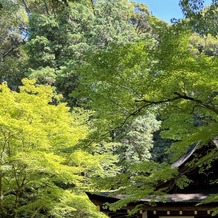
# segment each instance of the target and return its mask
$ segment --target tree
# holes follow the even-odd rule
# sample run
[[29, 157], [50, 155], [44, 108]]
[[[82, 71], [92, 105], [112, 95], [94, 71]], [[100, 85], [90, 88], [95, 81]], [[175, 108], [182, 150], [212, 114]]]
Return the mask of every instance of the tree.
[[0, 41], [0, 81], [7, 81], [9, 86], [16, 89], [24, 75], [24, 70], [26, 62], [27, 57], [25, 51], [21, 46], [25, 43], [27, 35], [25, 31], [27, 24], [28, 20], [27, 15], [24, 9], [18, 4], [12, 1], [4, 0], [0, 2], [2, 6], [0, 10], [0, 36], [1, 34]]
[[138, 117], [131, 122], [126, 124], [117, 131], [115, 136], [114, 137], [114, 141], [116, 141], [122, 143], [120, 144], [115, 152], [119, 157], [119, 165], [123, 168], [122, 173], [125, 173], [125, 168], [128, 168], [129, 162], [133, 163], [137, 163], [142, 162], [148, 160], [150, 160], [152, 155], [151, 152], [152, 149], [154, 144], [153, 139], [153, 134], [159, 129], [160, 123], [153, 114], [146, 114], [148, 115]]
[[53, 13], [47, 13], [40, 10], [32, 10], [29, 19], [29, 37], [25, 47], [29, 57], [28, 72], [29, 77], [37, 79], [38, 82], [43, 84], [47, 83], [56, 87], [58, 91], [66, 98], [70, 105], [78, 105], [77, 99], [71, 97], [71, 92], [76, 89], [79, 82], [80, 72], [80, 66], [85, 64], [85, 56], [91, 52], [108, 49], [111, 45], [115, 44], [124, 45], [128, 43], [137, 41], [141, 38], [145, 38], [151, 32], [151, 28], [149, 24], [149, 14], [148, 9], [144, 6], [131, 3], [127, 0], [119, 1], [115, 0], [107, 1], [103, 1], [99, 0], [90, 5], [90, 1], [79, 2], [75, 1], [64, 4], [60, 7], [53, 9]]
[[[97, 213], [92, 205], [88, 200], [83, 191], [88, 183], [88, 178], [84, 176], [85, 172], [98, 170], [99, 165], [97, 161], [91, 154], [76, 148], [78, 141], [86, 137], [88, 128], [85, 124], [87, 117], [84, 111], [79, 113], [75, 111], [72, 115], [65, 103], [58, 103], [60, 96], [54, 94], [50, 86], [36, 86], [34, 81], [24, 79], [23, 84], [20, 88], [20, 92], [11, 91], [4, 82], [0, 87], [0, 109], [1, 113], [0, 126], [0, 197], [0, 217], [7, 217], [102, 217]], [[84, 163], [82, 158], [88, 155], [90, 161]]]
[[205, 35], [210, 34], [214, 36], [218, 35], [217, 34], [217, 19], [218, 19], [217, 15], [218, 5], [218, 1], [216, 0], [212, 0], [212, 1], [211, 5], [205, 8], [204, 1], [205, 0], [180, 0], [180, 6], [186, 19], [187, 17], [194, 31], [202, 35]]
[[[6, 40], [2, 40], [1, 54], [5, 57], [0, 69], [5, 72], [3, 79], [10, 81], [6, 69], [13, 65], [11, 72], [23, 74], [21, 62], [26, 67], [29, 78], [36, 78], [38, 83], [52, 85], [67, 98], [70, 105], [79, 105], [92, 110], [91, 118], [93, 125], [92, 138], [76, 146], [79, 139], [84, 138], [88, 130], [86, 125], [79, 125], [89, 120], [75, 113], [72, 118], [67, 107], [59, 102], [48, 86], [36, 86], [33, 82], [24, 80], [25, 84], [19, 93], [10, 91], [6, 85], [2, 85], [2, 99], [0, 108], [5, 116], [2, 120], [2, 167], [0, 191], [3, 197], [0, 206], [3, 216], [40, 216], [71, 217], [100, 216], [91, 211], [88, 204], [82, 204], [81, 188], [84, 184], [93, 185], [89, 177], [107, 179], [104, 188], [117, 188], [129, 197], [117, 203], [117, 208], [129, 201], [133, 201], [155, 193], [159, 195], [167, 190], [154, 190], [157, 184], [178, 175], [175, 169], [170, 169], [170, 163], [182, 155], [189, 146], [197, 142], [205, 146], [217, 136], [217, 40], [210, 35], [216, 36], [216, 2], [205, 10], [196, 4], [203, 1], [180, 1], [188, 19], [170, 25], [149, 16], [148, 10], [144, 5], [132, 4], [128, 0], [92, 1], [37, 1], [33, 0], [17, 1], [5, 1], [0, 6], [0, 11], [4, 10], [4, 18], [9, 16], [13, 29], [1, 18], [4, 25], [2, 32]], [[168, 155], [170, 159], [161, 163], [153, 160], [163, 160], [155, 154], [150, 161], [150, 149], [153, 145], [152, 138], [152, 131], [147, 124], [156, 117], [163, 122], [160, 131], [161, 136], [167, 138]], [[125, 174], [118, 174], [120, 168], [113, 167], [119, 162], [118, 156], [110, 156], [122, 148], [126, 153], [119, 155], [121, 161], [124, 155], [128, 161], [126, 165]], [[23, 11], [29, 22], [27, 43], [22, 37], [24, 32], [22, 19], [17, 21]], [[197, 160], [194, 167], [202, 169], [210, 166], [210, 153], [202, 160]], [[8, 35], [16, 33], [11, 39], [20, 39], [18, 47], [9, 54], [11, 43]], [[11, 15], [9, 7], [4, 5], [12, 5], [20, 10]], [[142, 146], [141, 139], [149, 138], [147, 145]], [[24, 62], [26, 50], [29, 58], [28, 66]], [[136, 134], [138, 142], [129, 143]], [[21, 57], [17, 62], [16, 53]], [[177, 178], [179, 186], [183, 182]], [[86, 214], [81, 208], [86, 206]], [[152, 151], [157, 152], [156, 146]], [[122, 136], [121, 131], [127, 135]]]
[[105, 48], [109, 47], [112, 43], [121, 44], [125, 44], [134, 40], [137, 35], [133, 27], [129, 21], [133, 10], [133, 5], [129, 1], [125, 0], [120, 1], [116, 0], [106, 1], [100, 1], [102, 0], [96, 2], [95, 7], [95, 17], [93, 23], [92, 35], [89, 40], [93, 46], [97, 46], [97, 48]]
[[203, 37], [195, 33], [195, 34], [192, 35], [190, 39], [190, 43], [192, 47], [192, 52], [196, 54], [203, 53], [208, 56], [218, 56], [218, 40], [214, 37], [210, 35], [204, 36]]
[[[217, 57], [205, 55], [204, 53], [193, 53], [190, 41], [192, 38], [192, 31], [181, 24], [169, 26], [161, 31], [158, 37], [158, 43], [154, 43], [142, 42], [137, 44], [125, 46], [117, 46], [109, 50], [100, 52], [94, 55], [87, 60], [89, 64], [84, 70], [79, 95], [88, 96], [90, 99], [87, 104], [96, 112], [96, 117], [101, 120], [100, 124], [102, 129], [106, 131], [113, 130], [123, 125], [134, 117], [141, 116], [149, 111], [153, 112], [162, 120], [161, 131], [162, 137], [172, 140], [173, 143], [168, 150], [170, 157], [169, 161], [160, 164], [153, 161], [146, 161], [138, 163], [129, 162], [129, 168], [125, 175], [120, 175], [107, 179], [111, 184], [116, 184], [120, 192], [128, 195], [124, 200], [115, 204], [118, 208], [130, 201], [134, 201], [147, 195], [161, 194], [161, 192], [167, 190], [154, 190], [161, 181], [166, 181], [178, 175], [175, 169], [171, 169], [170, 164], [182, 155], [192, 145], [199, 142], [205, 147], [212, 142], [217, 135], [217, 115], [218, 111], [217, 104]], [[210, 150], [208, 150], [208, 156], [196, 161], [193, 167], [202, 171], [210, 166], [211, 161], [215, 158], [211, 159]], [[178, 186], [183, 182], [177, 178]]]

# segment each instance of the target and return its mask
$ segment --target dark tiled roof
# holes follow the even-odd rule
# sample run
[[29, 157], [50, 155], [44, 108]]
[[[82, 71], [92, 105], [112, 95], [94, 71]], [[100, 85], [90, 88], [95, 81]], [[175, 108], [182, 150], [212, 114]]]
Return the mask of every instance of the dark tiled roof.
[[166, 199], [164, 200], [167, 202], [188, 202], [197, 203], [207, 198], [208, 196], [209, 195], [198, 193], [195, 193], [191, 194], [171, 194], [167, 195]]
[[[154, 198], [149, 198], [139, 199], [138, 202], [148, 203], [153, 202], [161, 202], [168, 203], [166, 202], [173, 203], [184, 203], [189, 202], [194, 203], [198, 203], [208, 197], [208, 194], [200, 193], [188, 193], [190, 194], [183, 193], [185, 194], [180, 193], [178, 194], [169, 194], [165, 196], [165, 198], [163, 197], [160, 199], [159, 200], [157, 196], [154, 200]], [[125, 197], [122, 195], [111, 195], [113, 194], [109, 192], [105, 192], [103, 193], [96, 194], [86, 193], [90, 196], [102, 197], [109, 200], [110, 199], [113, 201], [115, 201], [123, 199]]]

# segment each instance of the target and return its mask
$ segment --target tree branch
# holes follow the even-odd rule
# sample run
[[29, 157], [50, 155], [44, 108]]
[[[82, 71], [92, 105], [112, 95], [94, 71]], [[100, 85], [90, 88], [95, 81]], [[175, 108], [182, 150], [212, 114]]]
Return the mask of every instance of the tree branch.
[[[101, 133], [100, 138], [105, 136], [111, 132], [112, 131], [114, 131], [124, 126], [130, 117], [133, 117], [137, 115], [144, 109], [148, 107], [154, 105], [158, 105], [173, 102], [177, 100], [182, 99], [195, 102], [196, 104], [193, 108], [192, 110], [194, 111], [194, 109], [197, 105], [198, 106], [205, 108], [218, 114], [218, 110], [213, 106], [202, 101], [203, 100], [196, 99], [185, 94], [182, 94], [175, 92], [174, 93], [176, 96], [172, 98], [165, 99], [158, 101], [151, 101], [144, 99], [136, 99], [135, 102], [138, 103], [144, 103], [143, 105], [138, 108], [134, 111], [127, 115], [123, 121], [120, 125], [112, 129], [105, 131], [106, 132], [102, 134]], [[92, 140], [89, 144], [93, 143], [96, 140]]]
[[3, 53], [1, 58], [1, 62], [3, 62], [5, 57], [8, 55], [10, 55], [10, 53], [14, 51], [15, 48], [13, 47], [12, 46], [9, 50]]
[[192, 97], [185, 95], [187, 94], [181, 94], [176, 92], [173, 94], [175, 94], [182, 99], [183, 99], [195, 102], [196, 104], [200, 106], [210, 110], [216, 113], [217, 114], [218, 114], [218, 110], [213, 106], [202, 101], [203, 100], [196, 99]]
[[[177, 96], [176, 97], [162, 100], [158, 101], [149, 101], [145, 99], [139, 100], [135, 100], [135, 102], [140, 102], [138, 103], [142, 102], [146, 104], [141, 107], [149, 107], [147, 106], [162, 104], [175, 101], [175, 100], [182, 99], [194, 102], [198, 105], [207, 109], [216, 113], [217, 115], [218, 113], [218, 111], [213, 105], [209, 104], [206, 103], [201, 100], [193, 98], [193, 97], [188, 96], [185, 94], [181, 94], [177, 92], [175, 92], [173, 93]], [[141, 110], [140, 107], [139, 109]]]
[[161, 104], [170, 102], [174, 101], [178, 99], [180, 99], [180, 97], [178, 96], [176, 97], [175, 97], [171, 99], [166, 99], [158, 101], [149, 101], [145, 99], [139, 100], [135, 100], [135, 102], [143, 102], [148, 104], [144, 106], [148, 107], [146, 106]]

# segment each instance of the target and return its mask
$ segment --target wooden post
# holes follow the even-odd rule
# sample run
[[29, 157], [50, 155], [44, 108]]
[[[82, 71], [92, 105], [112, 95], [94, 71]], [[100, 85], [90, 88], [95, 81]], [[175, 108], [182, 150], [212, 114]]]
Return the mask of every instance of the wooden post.
[[144, 211], [142, 214], [142, 218], [148, 218], [147, 211]]

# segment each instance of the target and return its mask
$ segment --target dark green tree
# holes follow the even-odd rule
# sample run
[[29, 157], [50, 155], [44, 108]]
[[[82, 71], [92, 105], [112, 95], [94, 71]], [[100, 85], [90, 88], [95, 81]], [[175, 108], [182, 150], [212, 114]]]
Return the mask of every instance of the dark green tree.
[[16, 4], [12, 1], [4, 0], [1, 1], [0, 18], [0, 76], [0, 82], [7, 81], [9, 86], [16, 89], [24, 75], [24, 73], [27, 56], [22, 46], [26, 42], [27, 38], [26, 28], [28, 19], [26, 12], [20, 5]]
[[211, 5], [205, 8], [204, 0], [180, 0], [180, 6], [182, 10], [185, 17], [191, 25], [194, 31], [202, 35], [213, 34], [211, 35], [216, 36], [218, 32], [217, 31], [217, 22], [218, 18], [217, 14], [218, 6], [218, 1], [216, 0], [212, 0], [212, 1]]
[[132, 163], [137, 163], [150, 160], [152, 156], [152, 151], [151, 153], [154, 143], [153, 138], [153, 134], [158, 130], [160, 125], [160, 121], [157, 121], [154, 115], [150, 114], [148, 114], [144, 116], [140, 116], [135, 119], [130, 123], [126, 124], [121, 128], [119, 130], [114, 140], [120, 143], [121, 143], [115, 153], [119, 156], [119, 161], [121, 166], [124, 169], [123, 173], [125, 173], [125, 168], [128, 167], [130, 161]]
[[[61, 92], [71, 105], [78, 105], [77, 99], [71, 97], [70, 94], [78, 85], [80, 74], [80, 66], [85, 64], [85, 56], [90, 54], [98, 50], [102, 50], [110, 48], [113, 44], [124, 45], [131, 42], [137, 41], [141, 38], [145, 38], [145, 35], [151, 33], [151, 28], [149, 24], [149, 12], [145, 6], [134, 4], [126, 0], [120, 1], [113, 0], [109, 1], [103, 1], [99, 0], [91, 4], [90, 1], [78, 2], [68, 2], [68, 4], [60, 4], [60, 6], [52, 9], [52, 13], [39, 10], [33, 10], [30, 15], [29, 28], [28, 30], [30, 35], [25, 47], [29, 56], [29, 68], [28, 75], [32, 78], [36, 78], [39, 83], [46, 83], [54, 85], [57, 89], [57, 91]], [[30, 6], [28, 10], [32, 10]]]

